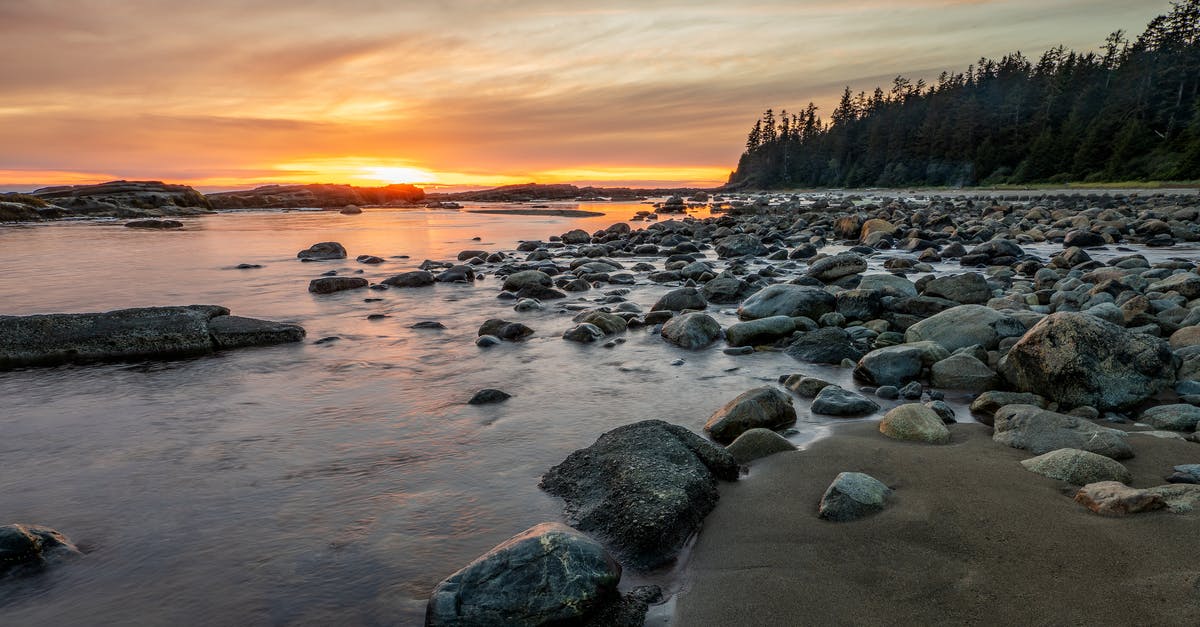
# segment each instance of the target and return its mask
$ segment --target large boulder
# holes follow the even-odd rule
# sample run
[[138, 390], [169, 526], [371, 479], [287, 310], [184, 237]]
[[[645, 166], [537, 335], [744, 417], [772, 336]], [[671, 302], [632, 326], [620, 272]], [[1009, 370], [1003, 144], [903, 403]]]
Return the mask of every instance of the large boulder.
[[835, 310], [836, 304], [836, 296], [818, 287], [789, 284], [777, 284], [766, 287], [747, 298], [738, 309], [740, 319], [749, 320], [776, 316], [807, 317], [815, 320], [824, 314]]
[[1064, 448], [1053, 451], [1019, 462], [1029, 471], [1051, 478], [1082, 486], [1088, 484], [1103, 481], [1116, 481], [1127, 484], [1132, 482], [1132, 474], [1124, 465], [1108, 457], [1079, 449]]
[[751, 255], [764, 255], [769, 251], [756, 236], [749, 234], [734, 234], [723, 238], [716, 243], [715, 250], [720, 258], [730, 258]]
[[430, 627], [489, 625], [547, 625], [583, 619], [614, 598], [621, 575], [621, 567], [599, 543], [571, 528], [558, 523], [543, 523], [514, 536], [439, 583], [433, 591], [427, 606], [426, 625]]
[[975, 414], [978, 420], [985, 425], [992, 426], [995, 412], [1004, 406], [1017, 404], [1026, 405], [1034, 405], [1043, 409], [1048, 406], [1045, 398], [1031, 393], [990, 390], [978, 395], [970, 406], [971, 412]]
[[992, 296], [992, 292], [985, 279], [980, 273], [966, 273], [962, 274], [937, 277], [925, 284], [924, 295], [929, 296], [943, 298], [964, 304], [985, 304]]
[[726, 304], [739, 303], [751, 289], [747, 281], [730, 276], [719, 276], [704, 284], [701, 290], [701, 294], [709, 303]]
[[873, 413], [879, 409], [879, 405], [859, 393], [847, 390], [835, 385], [827, 385], [818, 392], [811, 405], [811, 411], [815, 414], [841, 417], [860, 416]]
[[818, 518], [838, 522], [844, 522], [858, 519], [882, 510], [888, 497], [892, 494], [892, 490], [885, 484], [867, 474], [855, 472], [843, 472], [838, 474], [821, 498], [818, 509]]
[[1017, 319], [985, 306], [979, 305], [960, 305], [946, 310], [918, 322], [907, 329], [905, 333], [905, 342], [930, 341], [936, 342], [951, 352], [976, 344], [990, 350], [996, 348], [1001, 339], [1009, 337], [1019, 337], [1026, 332], [1026, 327]]
[[553, 287], [553, 280], [549, 275], [539, 270], [524, 270], [508, 275], [501, 286], [504, 291], [516, 292], [531, 286], [549, 288]]
[[679, 312], [685, 310], [703, 310], [707, 308], [707, 303], [699, 291], [693, 287], [686, 287], [673, 290], [662, 296], [652, 307], [651, 311], [672, 311]]
[[887, 412], [879, 424], [879, 431], [884, 435], [894, 439], [935, 444], [944, 444], [950, 442], [950, 433], [939, 414], [930, 408], [918, 403], [911, 403], [898, 406]]
[[13, 524], [0, 527], [0, 576], [14, 568], [42, 566], [55, 559], [79, 554], [78, 550], [72, 542], [59, 532], [46, 527], [27, 525]]
[[840, 364], [845, 358], [855, 362], [862, 357], [864, 353], [846, 330], [836, 327], [824, 327], [803, 334], [789, 345], [785, 352], [790, 356], [798, 360], [811, 363]]
[[54, 314], [27, 316], [0, 316], [0, 370], [32, 366], [52, 366], [61, 364], [174, 358], [208, 354], [220, 349], [298, 341], [304, 337], [304, 330], [298, 326], [230, 316], [227, 308], [210, 305], [193, 305], [116, 310], [102, 313]]
[[1123, 431], [1098, 426], [1085, 418], [1048, 411], [1032, 405], [1006, 405], [995, 412], [993, 440], [998, 443], [1025, 450], [1037, 455], [1064, 448], [1080, 449], [1115, 459], [1126, 459], [1134, 456]]
[[736, 481], [739, 466], [727, 451], [682, 427], [653, 419], [617, 428], [604, 434], [591, 446], [576, 451], [542, 477], [540, 488], [564, 499], [566, 517], [575, 526], [602, 539], [624, 563], [638, 570], [649, 570], [671, 562], [719, 499], [717, 479]]
[[808, 276], [827, 283], [832, 282], [844, 277], [864, 272], [867, 268], [867, 262], [861, 255], [851, 252], [846, 252], [822, 258], [812, 263], [807, 272]]
[[754, 428], [744, 432], [725, 448], [738, 464], [745, 464], [751, 461], [772, 455], [776, 453], [796, 450], [796, 446], [774, 431], [763, 428]]
[[1075, 313], [1055, 313], [1039, 322], [1013, 346], [1001, 363], [1000, 371], [1016, 390], [1038, 393], [1067, 407], [1088, 405], [1101, 410], [1125, 408], [1146, 400], [1174, 383], [1175, 367], [1172, 353], [1165, 342], [1152, 336], [1132, 333], [1123, 328], [1087, 314]]
[[935, 387], [980, 392], [991, 390], [999, 385], [1000, 377], [984, 363], [972, 355], [965, 353], [957, 353], [945, 359], [935, 363], [931, 368], [931, 382]]
[[328, 260], [345, 259], [347, 256], [347, 250], [338, 242], [321, 242], [311, 246], [307, 249], [301, 251], [297, 253], [297, 258], [304, 260]]
[[709, 315], [698, 312], [692, 312], [673, 317], [662, 325], [661, 336], [670, 343], [689, 350], [697, 350], [707, 347], [721, 337], [722, 331], [720, 324]]
[[920, 347], [908, 345], [898, 345], [876, 349], [863, 356], [857, 363], [854, 373], [855, 377], [877, 385], [901, 386], [920, 377], [923, 368], [925, 353]]
[[797, 418], [790, 395], [769, 385], [744, 392], [724, 405], [711, 415], [704, 428], [716, 442], [729, 443], [746, 431], [753, 428], [777, 429], [795, 424]]
[[790, 336], [797, 328], [793, 318], [785, 316], [773, 316], [771, 317], [736, 323], [727, 328], [725, 332], [727, 343], [731, 346], [751, 346], [759, 344], [769, 344], [784, 337]]

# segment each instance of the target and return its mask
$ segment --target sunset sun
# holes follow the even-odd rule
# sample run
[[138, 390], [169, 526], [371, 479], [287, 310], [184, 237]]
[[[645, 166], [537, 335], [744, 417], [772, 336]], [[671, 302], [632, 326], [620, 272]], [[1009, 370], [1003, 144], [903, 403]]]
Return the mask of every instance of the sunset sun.
[[362, 168], [357, 178], [367, 181], [380, 182], [386, 184], [400, 184], [404, 183], [415, 184], [419, 183], [428, 184], [435, 184], [439, 183], [437, 175], [431, 171], [415, 167], [401, 166], [367, 166]]

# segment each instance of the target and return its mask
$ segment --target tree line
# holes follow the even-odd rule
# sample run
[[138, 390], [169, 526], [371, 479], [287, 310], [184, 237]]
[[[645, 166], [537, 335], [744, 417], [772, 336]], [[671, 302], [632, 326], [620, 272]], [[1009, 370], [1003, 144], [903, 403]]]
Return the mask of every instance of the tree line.
[[889, 88], [853, 94], [848, 86], [827, 123], [812, 103], [798, 112], [767, 110], [750, 130], [743, 155], [729, 180], [729, 188], [956, 186], [1041, 183], [1200, 180], [1200, 0], [1173, 2], [1170, 11], [1153, 19], [1142, 34], [1132, 41], [1121, 30], [1109, 36], [1101, 50], [1083, 53], [1056, 47], [1035, 62], [1016, 51], [997, 61], [983, 58], [961, 73], [943, 72], [934, 83], [897, 77]]

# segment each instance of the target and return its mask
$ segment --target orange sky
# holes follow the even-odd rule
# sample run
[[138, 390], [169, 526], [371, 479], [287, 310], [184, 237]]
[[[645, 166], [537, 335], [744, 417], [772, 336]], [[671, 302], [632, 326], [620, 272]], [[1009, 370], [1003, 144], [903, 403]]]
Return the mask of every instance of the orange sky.
[[1167, 10], [1168, 2], [1119, 0], [823, 0], [554, 2], [543, 0], [338, 1], [35, 0], [0, 4], [0, 189], [28, 189], [44, 185], [126, 179], [158, 179], [223, 190], [267, 182], [422, 183], [461, 187], [536, 181], [658, 186], [720, 184], [735, 165], [750, 124], [765, 107], [798, 107], [815, 99], [825, 114], [844, 85], [868, 90], [902, 72], [915, 78], [963, 68], [975, 59], [1019, 49], [1031, 56], [1060, 43], [1079, 49], [1092, 49], [1118, 27], [1137, 34], [1151, 17]]

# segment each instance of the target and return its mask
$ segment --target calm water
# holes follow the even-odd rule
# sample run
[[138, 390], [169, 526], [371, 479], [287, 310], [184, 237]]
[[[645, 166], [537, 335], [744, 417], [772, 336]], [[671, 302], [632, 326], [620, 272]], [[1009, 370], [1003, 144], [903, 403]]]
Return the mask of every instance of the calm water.
[[[222, 303], [238, 314], [301, 323], [310, 335], [302, 344], [228, 352], [194, 360], [0, 372], [0, 522], [42, 523], [62, 530], [85, 548], [85, 558], [34, 577], [0, 582], [0, 625], [174, 624], [321, 625], [420, 624], [427, 594], [438, 581], [501, 541], [537, 523], [560, 519], [561, 503], [536, 489], [540, 474], [605, 431], [640, 419], [659, 418], [700, 430], [712, 410], [747, 389], [800, 370], [851, 385], [847, 371], [800, 364], [777, 352], [731, 358], [716, 348], [694, 354], [674, 349], [646, 329], [632, 329], [615, 349], [561, 341], [571, 317], [554, 311], [516, 313], [496, 298], [497, 281], [380, 292], [362, 290], [327, 296], [307, 294], [307, 281], [325, 270], [362, 271], [373, 281], [414, 268], [424, 259], [451, 259], [462, 249], [512, 250], [520, 238], [543, 238], [578, 227], [592, 231], [631, 216], [645, 205], [587, 204], [609, 215], [598, 218], [495, 216], [448, 211], [371, 211], [355, 217], [333, 213], [227, 214], [187, 220], [182, 232], [126, 230], [118, 221], [0, 227], [0, 314], [23, 314], [193, 303]], [[479, 323], [494, 316], [524, 321], [538, 331], [528, 342], [480, 350], [473, 343]], [[299, 263], [295, 251], [326, 239], [343, 242], [352, 258], [344, 262]], [[833, 421], [802, 412], [793, 440], [800, 443], [821, 435]], [[464, 402], [483, 387], [499, 387], [515, 396], [503, 404], [473, 408]], [[668, 286], [637, 287], [629, 298], [648, 309]], [[360, 253], [388, 258], [383, 266], [363, 266], [352, 261]], [[445, 331], [407, 329], [420, 320], [441, 320]], [[735, 320], [729, 307], [712, 312], [726, 325]], [[262, 263], [262, 269], [235, 270], [238, 263]], [[329, 335], [342, 340], [317, 346], [314, 341]], [[367, 322], [373, 312], [391, 317]]]

